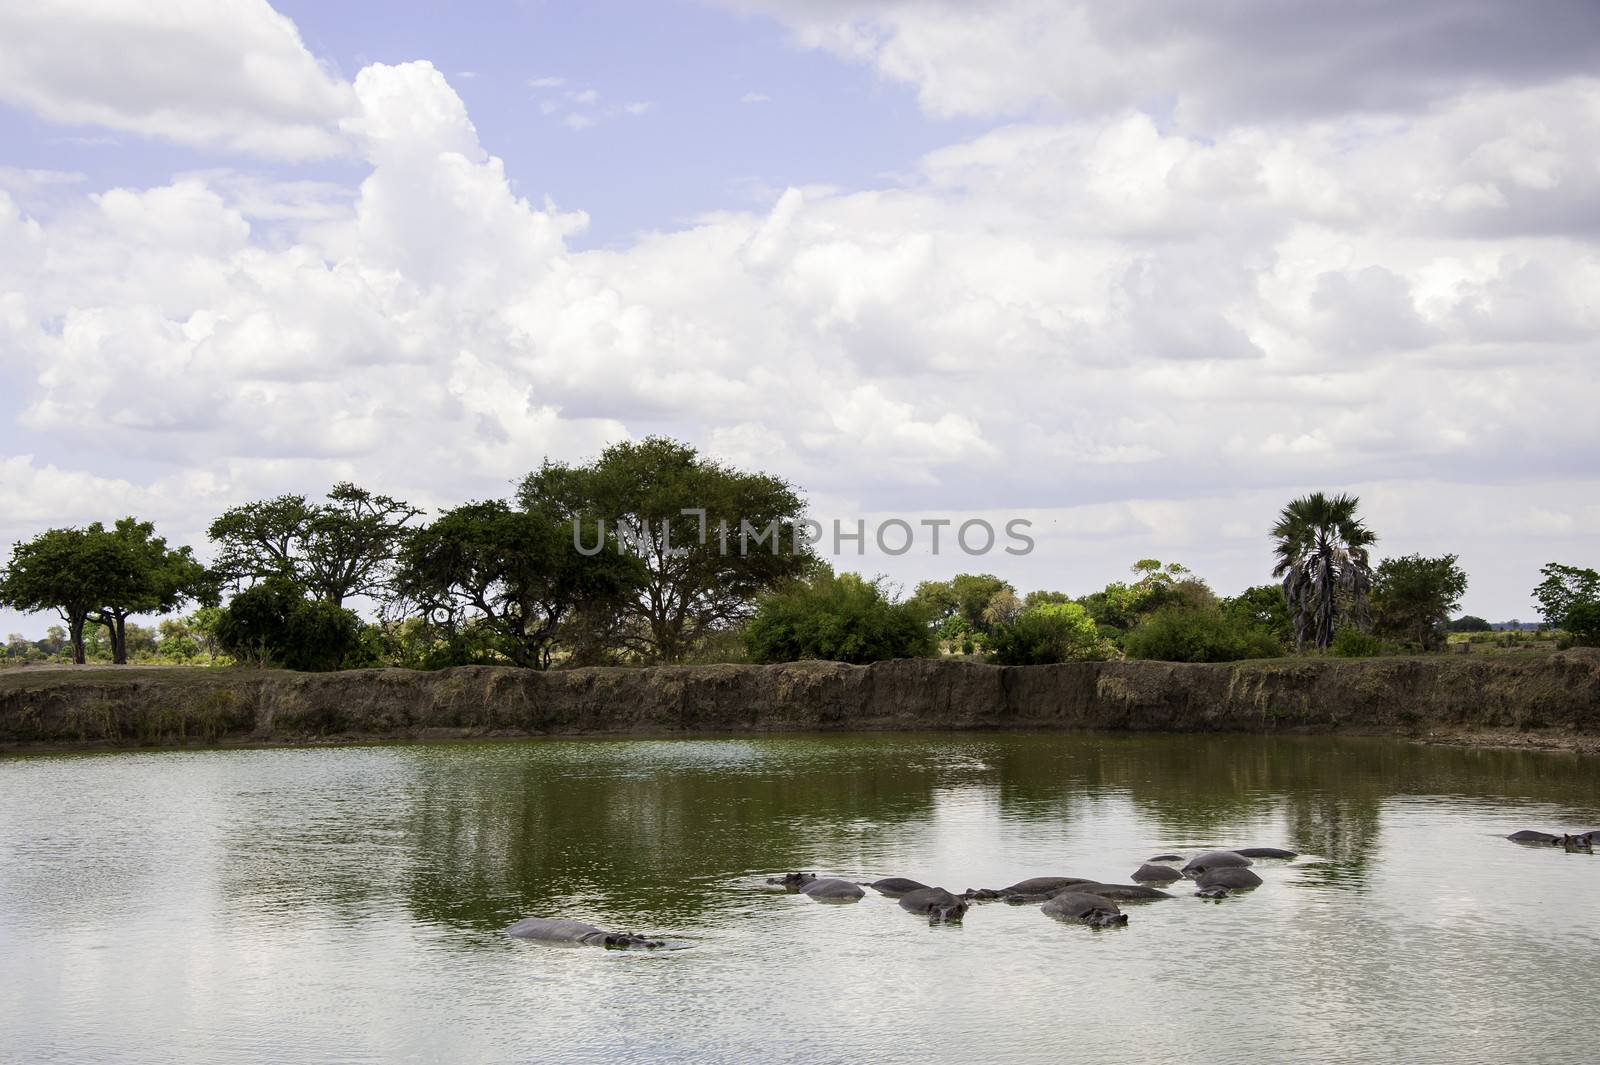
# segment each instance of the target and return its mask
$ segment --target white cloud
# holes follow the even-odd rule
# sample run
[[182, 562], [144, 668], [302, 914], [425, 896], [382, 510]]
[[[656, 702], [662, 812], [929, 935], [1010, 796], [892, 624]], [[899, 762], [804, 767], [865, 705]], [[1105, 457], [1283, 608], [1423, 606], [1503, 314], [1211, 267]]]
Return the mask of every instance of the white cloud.
[[189, 145], [292, 159], [334, 155], [344, 150], [336, 126], [352, 104], [350, 88], [324, 70], [304, 46], [293, 23], [261, 0], [167, 0], [157, 5], [130, 0], [54, 0], [50, 3], [0, 6], [0, 100], [31, 110], [52, 123], [106, 127]]
[[[109, 505], [170, 516], [177, 530], [197, 529], [223, 503], [350, 478], [431, 504], [499, 493], [547, 454], [577, 459], [616, 439], [664, 430], [793, 479], [835, 513], [895, 507], [972, 512], [1035, 508], [1058, 523], [1018, 581], [1081, 590], [1141, 555], [1184, 556], [1229, 590], [1261, 576], [1265, 525], [1287, 496], [1311, 488], [1359, 487], [1388, 550], [1460, 550], [1505, 611], [1521, 574], [1496, 564], [1496, 545], [1531, 536], [1551, 558], [1593, 534], [1595, 462], [1600, 271], [1600, 82], [1564, 77], [1547, 84], [1453, 90], [1404, 120], [1363, 114], [1234, 122], [1202, 138], [1129, 106], [1002, 127], [928, 155], [905, 181], [860, 191], [790, 188], [755, 212], [725, 211], [621, 249], [573, 252], [566, 240], [587, 218], [519, 198], [446, 80], [427, 63], [361, 70], [337, 130], [371, 167], [357, 189], [204, 170], [154, 188], [79, 188], [43, 218], [0, 189], [0, 364], [25, 404], [24, 425], [44, 441], [95, 435], [106, 451], [183, 473], [124, 481], [10, 458], [4, 482], [38, 494], [12, 534]], [[604, 116], [558, 107], [564, 121]]]
[[1172, 108], [1196, 128], [1210, 129], [1242, 119], [1303, 118], [1358, 111], [1417, 110], [1439, 98], [1485, 84], [1516, 85], [1593, 72], [1600, 64], [1600, 9], [1586, 0], [1558, 0], [1541, 6], [1536, 19], [1495, 0], [1419, 0], [1401, 5], [1348, 4], [1331, 6], [1316, 0], [1247, 0], [1218, 9], [1181, 0], [998, 0], [978, 5], [961, 0], [722, 0], [728, 7], [765, 12], [789, 26], [801, 44], [874, 66], [884, 77], [913, 86], [924, 109], [937, 116], [1018, 114], [1039, 105], [1061, 114], [1089, 115], [1131, 107]]
[[771, 97], [764, 94], [752, 91], [745, 94], [740, 101], [743, 104], [761, 104], [771, 102]]
[[529, 87], [540, 89], [553, 88], [559, 88], [567, 84], [567, 79], [563, 77], [545, 76], [533, 78], [528, 81]]

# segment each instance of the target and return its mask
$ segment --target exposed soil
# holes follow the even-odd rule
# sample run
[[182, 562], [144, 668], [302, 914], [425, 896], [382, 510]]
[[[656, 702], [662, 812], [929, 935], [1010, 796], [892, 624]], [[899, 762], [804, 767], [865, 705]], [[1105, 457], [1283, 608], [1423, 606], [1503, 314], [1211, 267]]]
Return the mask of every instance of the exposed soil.
[[144, 746], [240, 745], [558, 735], [691, 734], [837, 730], [1004, 729], [1011, 728], [1245, 733], [1340, 732], [1405, 736], [1429, 742], [1544, 748], [1600, 753], [1600, 649], [1579, 649], [1542, 656], [1436, 656], [1358, 660], [1288, 659], [1215, 665], [1123, 661], [1005, 668], [957, 660], [907, 660], [859, 666], [816, 662], [767, 666], [723, 665], [539, 672], [499, 667], [465, 667], [428, 673], [391, 669], [312, 674], [268, 670], [140, 667], [25, 668], [0, 671], [0, 751]]

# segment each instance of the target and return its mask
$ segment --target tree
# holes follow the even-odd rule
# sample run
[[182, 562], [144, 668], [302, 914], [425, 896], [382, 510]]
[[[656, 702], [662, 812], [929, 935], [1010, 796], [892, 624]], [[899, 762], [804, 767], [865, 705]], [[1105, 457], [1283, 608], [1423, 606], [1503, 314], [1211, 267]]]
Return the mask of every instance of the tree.
[[216, 569], [223, 578], [236, 586], [273, 577], [285, 577], [336, 606], [355, 595], [382, 597], [388, 590], [393, 561], [407, 533], [408, 523], [423, 511], [403, 501], [370, 492], [346, 481], [333, 486], [323, 503], [311, 503], [302, 495], [287, 495], [230, 508], [213, 522], [207, 534], [220, 545]]
[[1470, 615], [1465, 615], [1449, 622], [1448, 631], [1455, 633], [1467, 633], [1490, 632], [1494, 630], [1492, 624], [1485, 619]]
[[1581, 646], [1600, 646], [1600, 600], [1587, 600], [1574, 604], [1568, 609], [1562, 625], [1574, 644]]
[[935, 640], [924, 611], [911, 603], [897, 601], [886, 589], [882, 578], [869, 581], [851, 573], [836, 575], [825, 569], [764, 597], [742, 635], [748, 655], [755, 662], [775, 662], [817, 659], [861, 664], [888, 659], [926, 657], [936, 652]]
[[996, 625], [989, 636], [988, 649], [994, 661], [1003, 665], [1049, 664], [1075, 660], [1093, 660], [1107, 657], [1111, 649], [1100, 637], [1094, 620], [1079, 603], [1042, 604], [1023, 611], [1009, 621]]
[[25, 613], [53, 610], [65, 621], [74, 663], [85, 663], [85, 625], [104, 603], [103, 589], [109, 581], [117, 579], [127, 566], [122, 546], [97, 525], [87, 529], [57, 528], [39, 534], [29, 541], [16, 544], [0, 585], [0, 603]]
[[401, 596], [420, 607], [425, 617], [439, 616], [452, 635], [458, 631], [457, 620], [470, 617], [493, 637], [493, 648], [521, 667], [548, 668], [561, 624], [583, 604], [622, 604], [643, 576], [637, 559], [612, 549], [585, 555], [574, 548], [571, 529], [547, 509], [519, 510], [500, 500], [467, 504], [444, 513], [437, 520], [413, 534], [402, 551], [396, 584]]
[[1412, 555], [1383, 560], [1375, 573], [1371, 597], [1375, 631], [1380, 635], [1399, 640], [1424, 652], [1443, 650], [1449, 615], [1458, 610], [1467, 586], [1467, 575], [1456, 565], [1457, 557], [1453, 554], [1435, 558]]
[[307, 599], [298, 585], [284, 576], [271, 576], [234, 595], [216, 623], [216, 638], [225, 651], [239, 661], [262, 665], [277, 664], [289, 669], [305, 671], [329, 671], [339, 669], [359, 644], [361, 623], [355, 614], [325, 600]]
[[190, 548], [169, 549], [164, 538], [155, 536], [153, 524], [129, 517], [118, 520], [110, 531], [95, 522], [85, 531], [90, 538], [107, 537], [111, 546], [104, 557], [110, 563], [101, 570], [99, 581], [99, 603], [89, 617], [106, 628], [114, 664], [125, 664], [128, 659], [128, 617], [137, 614], [166, 614], [192, 599], [215, 600], [214, 582], [205, 567], [194, 558]]
[[1294, 640], [1294, 624], [1283, 590], [1279, 585], [1261, 585], [1248, 588], [1237, 596], [1224, 599], [1220, 605], [1223, 613], [1269, 633], [1280, 643], [1282, 649], [1288, 648]]
[[1089, 594], [1078, 600], [1102, 630], [1117, 644], [1143, 620], [1164, 607], [1180, 603], [1198, 607], [1211, 607], [1217, 599], [1208, 586], [1181, 563], [1163, 563], [1155, 559], [1142, 559], [1129, 567], [1138, 578], [1134, 583], [1111, 582], [1103, 590]]
[[1289, 502], [1272, 531], [1277, 561], [1272, 574], [1281, 579], [1284, 595], [1293, 616], [1296, 645], [1302, 649], [1309, 640], [1320, 650], [1326, 650], [1342, 620], [1365, 630], [1371, 573], [1368, 549], [1377, 538], [1357, 517], [1358, 498], [1341, 494], [1330, 498], [1319, 492]]
[[1600, 602], [1600, 571], [1554, 563], [1547, 563], [1540, 571], [1543, 579], [1533, 592], [1533, 597], [1539, 604], [1541, 613], [1546, 623], [1556, 628], [1567, 629], [1567, 615], [1576, 606], [1583, 603]]
[[789, 484], [770, 475], [747, 473], [699, 456], [692, 447], [664, 437], [609, 446], [596, 461], [577, 467], [547, 462], [523, 481], [517, 498], [525, 510], [551, 513], [567, 524], [568, 547], [581, 543], [585, 552], [601, 546], [602, 529], [615, 538], [604, 541], [635, 557], [643, 568], [634, 594], [622, 603], [616, 638], [643, 658], [678, 662], [705, 636], [749, 618], [757, 596], [807, 572], [816, 561], [808, 541], [802, 534], [804, 503]]
[[[916, 586], [911, 601], [927, 616], [942, 640], [959, 640], [965, 637], [985, 637], [992, 630], [994, 623], [1008, 612], [1014, 613], [1015, 588], [1009, 583], [991, 574], [960, 574], [946, 581], [924, 581]], [[998, 611], [991, 611], [992, 606], [998, 606]]]

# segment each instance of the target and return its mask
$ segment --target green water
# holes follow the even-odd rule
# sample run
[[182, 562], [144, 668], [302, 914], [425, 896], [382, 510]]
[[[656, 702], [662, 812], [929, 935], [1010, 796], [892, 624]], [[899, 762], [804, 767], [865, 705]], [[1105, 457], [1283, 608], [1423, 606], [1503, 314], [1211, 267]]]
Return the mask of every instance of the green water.
[[[33, 757], [0, 760], [0, 1061], [8, 1062], [1275, 1062], [1584, 1062], [1600, 1057], [1600, 858], [1515, 845], [1500, 837], [1516, 828], [1600, 828], [1600, 764], [1565, 754], [1431, 748], [1381, 739], [945, 734], [646, 741], [584, 741]], [[765, 874], [799, 869], [860, 879], [899, 874], [960, 891], [1049, 873], [1120, 881], [1154, 853], [1257, 844], [1302, 850], [1296, 862], [1257, 862], [1266, 885], [1251, 894], [1209, 903], [1178, 884], [1175, 899], [1128, 906], [1129, 926], [1105, 931], [1056, 923], [1033, 906], [976, 906], [960, 927], [933, 927], [872, 893], [855, 905], [827, 905], [761, 888]], [[652, 954], [525, 944], [498, 931], [525, 914], [565, 915], [694, 945]]]

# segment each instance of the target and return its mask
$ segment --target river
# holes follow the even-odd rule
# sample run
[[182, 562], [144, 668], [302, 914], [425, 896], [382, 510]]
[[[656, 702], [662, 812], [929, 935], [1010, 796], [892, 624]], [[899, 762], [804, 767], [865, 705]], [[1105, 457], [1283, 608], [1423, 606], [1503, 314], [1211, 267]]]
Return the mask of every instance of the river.
[[[1600, 988], [1600, 857], [1508, 843], [1511, 830], [1600, 828], [1600, 763], [1576, 755], [1424, 746], [1385, 738], [948, 733], [489, 743], [23, 756], [0, 760], [0, 1062], [808, 1062], [1573, 1062], [1593, 1059]], [[829, 905], [765, 889], [764, 876], [798, 869], [862, 880], [897, 874], [959, 890], [1054, 874], [1122, 882], [1148, 856], [1246, 844], [1295, 848], [1298, 860], [1256, 862], [1262, 888], [1214, 903], [1178, 883], [1174, 899], [1128, 905], [1124, 929], [1058, 924], [1033, 906], [976, 905], [958, 927], [933, 927], [871, 891], [857, 904]], [[665, 936], [686, 949], [640, 952], [546, 946], [506, 938], [501, 929], [526, 914], [573, 916], [613, 929]]]

